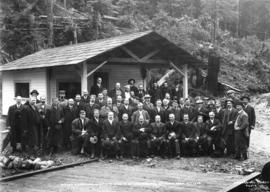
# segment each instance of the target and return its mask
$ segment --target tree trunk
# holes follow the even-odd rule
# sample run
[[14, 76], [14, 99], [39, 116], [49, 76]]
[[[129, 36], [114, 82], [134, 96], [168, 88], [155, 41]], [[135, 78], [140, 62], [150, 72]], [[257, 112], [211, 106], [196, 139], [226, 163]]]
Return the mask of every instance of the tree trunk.
[[213, 53], [211, 53], [209, 54], [208, 63], [208, 68], [207, 85], [208, 91], [215, 96], [219, 95], [218, 94], [218, 75], [220, 67], [220, 57]]

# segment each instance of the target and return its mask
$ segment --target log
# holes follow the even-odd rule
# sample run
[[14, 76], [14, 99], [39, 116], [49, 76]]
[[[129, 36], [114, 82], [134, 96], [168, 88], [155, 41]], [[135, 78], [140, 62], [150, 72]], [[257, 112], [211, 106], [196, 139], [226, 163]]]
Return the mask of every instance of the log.
[[29, 172], [18, 174], [6, 177], [0, 178], [0, 182], [4, 182], [11, 181], [16, 179], [28, 177], [39, 174], [49, 172], [55, 171], [63, 169], [68, 168], [85, 164], [98, 161], [98, 159], [90, 159], [90, 160], [79, 162], [67, 164], [55, 167], [53, 167], [45, 169], [37, 170]]

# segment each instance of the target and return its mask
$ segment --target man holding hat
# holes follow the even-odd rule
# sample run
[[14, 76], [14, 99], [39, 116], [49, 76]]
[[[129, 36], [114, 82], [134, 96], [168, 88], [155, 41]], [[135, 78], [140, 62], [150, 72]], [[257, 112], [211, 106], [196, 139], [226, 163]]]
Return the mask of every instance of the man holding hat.
[[244, 104], [241, 102], [236, 103], [236, 105], [238, 112], [238, 114], [236, 120], [234, 124], [235, 138], [235, 158], [239, 160], [245, 160], [248, 158], [247, 153], [247, 138], [249, 135], [249, 130], [248, 117], [247, 113], [243, 110]]
[[90, 124], [90, 120], [86, 117], [86, 113], [85, 110], [81, 110], [79, 114], [79, 118], [74, 119], [72, 122], [72, 133], [71, 137], [72, 151], [73, 154], [80, 154], [78, 153], [84, 154], [85, 149], [87, 142], [87, 140], [88, 136], [87, 131], [89, 128]]
[[250, 97], [248, 95], [244, 95], [241, 97], [242, 103], [243, 101], [244, 108], [243, 108], [246, 113], [247, 113], [249, 122], [249, 137], [247, 139], [247, 147], [249, 147], [250, 139], [251, 128], [252, 129], [256, 128], [255, 127], [256, 119], [255, 111], [253, 107], [249, 104], [250, 100]]

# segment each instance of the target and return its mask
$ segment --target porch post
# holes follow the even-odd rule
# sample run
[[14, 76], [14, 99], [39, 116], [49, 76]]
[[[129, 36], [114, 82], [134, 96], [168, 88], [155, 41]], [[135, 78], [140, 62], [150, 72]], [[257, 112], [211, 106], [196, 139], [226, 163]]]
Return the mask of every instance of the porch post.
[[188, 98], [188, 68], [186, 63], [184, 66], [184, 70], [183, 85], [183, 96], [184, 98]]
[[82, 92], [86, 90], [88, 91], [88, 87], [87, 74], [87, 63], [85, 62], [82, 63], [81, 79], [81, 90]]

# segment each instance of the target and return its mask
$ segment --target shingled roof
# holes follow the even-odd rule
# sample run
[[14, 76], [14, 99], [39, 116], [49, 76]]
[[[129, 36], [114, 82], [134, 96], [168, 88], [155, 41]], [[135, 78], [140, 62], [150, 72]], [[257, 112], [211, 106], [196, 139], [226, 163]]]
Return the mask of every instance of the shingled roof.
[[139, 32], [126, 35], [122, 35], [115, 37], [86, 42], [77, 44], [58, 47], [49, 49], [45, 49], [19, 59], [13, 61], [2, 66], [1, 65], [0, 71], [37, 68], [58, 66], [78, 64], [94, 57], [112, 50], [143, 37], [150, 35], [154, 35], [164, 39], [168, 42], [173, 49], [179, 49], [183, 54], [183, 52], [193, 58], [190, 54], [185, 51], [171, 42], [170, 42], [155, 32], [153, 31], [147, 31], [143, 32]]

